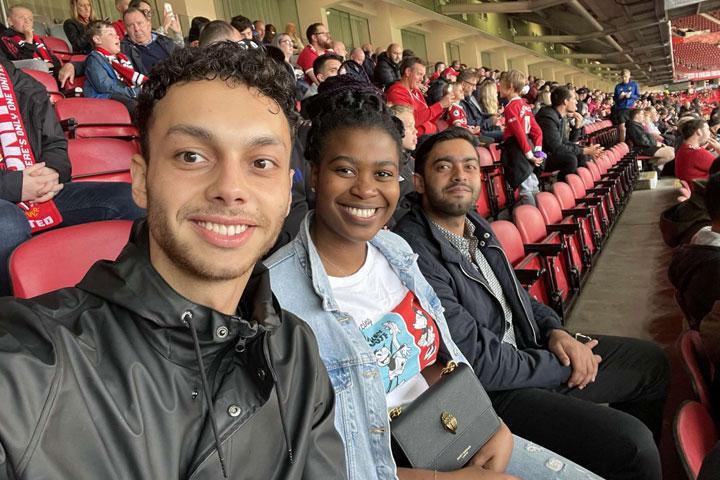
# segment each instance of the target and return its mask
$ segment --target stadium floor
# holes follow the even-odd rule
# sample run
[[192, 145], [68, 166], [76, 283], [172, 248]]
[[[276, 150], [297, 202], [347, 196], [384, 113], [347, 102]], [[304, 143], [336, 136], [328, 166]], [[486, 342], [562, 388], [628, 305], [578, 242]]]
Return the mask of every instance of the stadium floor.
[[693, 397], [692, 389], [680, 362], [675, 343], [684, 326], [682, 314], [673, 297], [673, 289], [667, 277], [667, 271], [673, 252], [663, 241], [658, 225], [660, 213], [676, 202], [677, 192], [674, 179], [662, 179], [655, 190], [635, 191], [604, 249], [569, 317], [567, 327], [572, 331], [626, 336], [656, 341], [664, 347], [670, 359], [672, 376], [670, 394], [666, 408], [661, 449], [664, 479], [673, 480], [686, 478], [675, 449], [672, 431], [672, 422], [675, 412], [682, 401]]

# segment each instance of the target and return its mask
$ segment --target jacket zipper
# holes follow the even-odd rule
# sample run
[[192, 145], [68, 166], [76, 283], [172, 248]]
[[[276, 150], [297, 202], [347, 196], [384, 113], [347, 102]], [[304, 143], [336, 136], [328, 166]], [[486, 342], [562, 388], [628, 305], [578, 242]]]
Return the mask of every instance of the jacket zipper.
[[[532, 324], [529, 319], [530, 318], [526, 309], [525, 305], [519, 292], [517, 287], [517, 283], [513, 280], [514, 288], [515, 286], [516, 293], [521, 304], [527, 320], [533, 333], [533, 336], [536, 344], [538, 344], [535, 330]], [[459, 263], [460, 268], [464, 275], [483, 286], [487, 290], [489, 294], [499, 302], [501, 302], [490, 289], [487, 285], [486, 285], [480, 280], [467, 273], [467, 271], [463, 268], [462, 263]], [[502, 254], [507, 266], [509, 263], [503, 251], [497, 247], [489, 246], [489, 248], [497, 248]]]

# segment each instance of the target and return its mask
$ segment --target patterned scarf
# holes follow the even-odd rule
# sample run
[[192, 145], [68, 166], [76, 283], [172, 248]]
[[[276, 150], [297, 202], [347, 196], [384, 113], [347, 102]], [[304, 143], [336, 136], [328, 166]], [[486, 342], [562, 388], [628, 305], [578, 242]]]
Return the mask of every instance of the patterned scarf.
[[127, 56], [120, 52], [115, 55], [110, 54], [108, 51], [100, 47], [96, 47], [96, 50], [106, 58], [110, 63], [119, 79], [123, 81], [128, 87], [138, 87], [147, 80], [146, 76], [136, 71]]
[[[25, 36], [13, 30], [14, 34], [12, 35], [6, 35], [2, 37], [2, 40], [10, 54], [17, 59], [20, 43], [25, 41]], [[35, 35], [33, 37], [33, 42], [36, 48], [35, 54], [33, 58], [38, 58], [48, 62], [53, 63], [53, 59], [51, 54], [47, 48], [41, 40], [39, 36]]]
[[[2, 155], [0, 159], [0, 170], [6, 170], [21, 171], [32, 166], [36, 163], [33, 151], [28, 142], [28, 136], [19, 109], [13, 85], [5, 67], [0, 63], [0, 146]], [[62, 221], [62, 217], [53, 200], [49, 200], [42, 203], [24, 202], [17, 203], [25, 214], [30, 224], [32, 234], [59, 225]]]

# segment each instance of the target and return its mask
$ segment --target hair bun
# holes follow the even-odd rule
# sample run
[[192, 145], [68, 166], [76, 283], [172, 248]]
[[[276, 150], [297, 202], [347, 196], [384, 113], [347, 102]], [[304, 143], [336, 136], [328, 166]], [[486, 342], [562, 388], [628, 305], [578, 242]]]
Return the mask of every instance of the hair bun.
[[374, 86], [356, 79], [348, 74], [332, 76], [319, 85], [318, 94], [307, 100], [304, 106], [308, 118], [312, 121], [323, 115], [340, 110], [348, 111], [367, 110], [384, 113], [387, 108], [381, 91]]

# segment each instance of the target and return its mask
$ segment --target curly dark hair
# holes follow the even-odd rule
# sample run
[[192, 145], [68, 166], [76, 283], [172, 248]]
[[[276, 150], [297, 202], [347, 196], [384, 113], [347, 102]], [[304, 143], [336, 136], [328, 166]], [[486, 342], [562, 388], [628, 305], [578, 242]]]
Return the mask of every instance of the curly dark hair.
[[149, 78], [143, 85], [138, 97], [137, 116], [142, 153], [148, 159], [148, 134], [155, 106], [174, 84], [197, 81], [221, 79], [231, 86], [243, 85], [257, 89], [263, 95], [275, 101], [288, 121], [291, 137], [293, 139], [298, 117], [295, 107], [295, 84], [284, 65], [269, 57], [262, 49], [246, 50], [234, 42], [226, 41], [212, 44], [205, 47], [176, 49], [173, 54], [156, 66]]
[[321, 152], [330, 133], [337, 130], [361, 128], [366, 129], [380, 129], [390, 135], [397, 145], [398, 158], [402, 158], [402, 139], [404, 132], [402, 121], [393, 116], [386, 104], [381, 92], [377, 88], [347, 75], [340, 75], [329, 78], [319, 85], [318, 94], [310, 98], [304, 105], [305, 111], [312, 124], [308, 133], [305, 151], [305, 158], [317, 165], [320, 163]]

